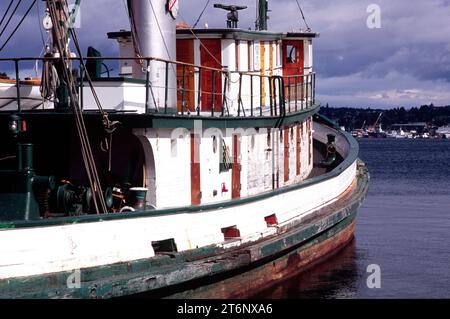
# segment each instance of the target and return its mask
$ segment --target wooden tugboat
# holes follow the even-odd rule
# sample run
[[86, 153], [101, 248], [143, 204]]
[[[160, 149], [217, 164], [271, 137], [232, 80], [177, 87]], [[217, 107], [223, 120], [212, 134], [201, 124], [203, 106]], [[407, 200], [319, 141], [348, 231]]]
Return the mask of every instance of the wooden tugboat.
[[[236, 7], [221, 6], [229, 11], [227, 29], [204, 29], [176, 28], [178, 1], [153, 0], [149, 1], [128, 0], [131, 31], [111, 32], [107, 37], [118, 40], [121, 52], [119, 77], [101, 77], [101, 64], [114, 59], [100, 56], [93, 48], [85, 58], [75, 57], [67, 44], [70, 36], [75, 47], [79, 48], [74, 30], [69, 27], [71, 17], [65, 0], [47, 0], [53, 43], [52, 49], [40, 61], [44, 70], [40, 88], [43, 103], [38, 108], [26, 106], [19, 77], [15, 81], [16, 95], [6, 110], [0, 109], [0, 298], [108, 298], [144, 293], [154, 297], [211, 298], [245, 297], [311, 266], [338, 251], [353, 239], [357, 210], [368, 190], [369, 174], [358, 157], [358, 146], [354, 138], [317, 113], [320, 107], [315, 98], [312, 41], [319, 35], [313, 32], [275, 33], [267, 31], [267, 1], [259, 1], [258, 31], [237, 29]], [[0, 59], [15, 66], [17, 75], [23, 59]]]

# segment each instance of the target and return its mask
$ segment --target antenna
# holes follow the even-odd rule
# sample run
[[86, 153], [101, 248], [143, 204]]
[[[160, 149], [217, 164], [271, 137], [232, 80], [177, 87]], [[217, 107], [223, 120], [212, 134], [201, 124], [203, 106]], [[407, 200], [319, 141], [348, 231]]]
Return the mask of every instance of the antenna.
[[218, 4], [214, 4], [214, 8], [215, 8], [223, 9], [230, 12], [227, 15], [227, 28], [237, 28], [239, 19], [238, 11], [241, 10], [247, 9], [247, 6], [228, 5]]
[[258, 0], [258, 2], [257, 15], [258, 15], [256, 23], [256, 30], [262, 31], [268, 29], [267, 20], [269, 19], [268, 14], [269, 10], [268, 7], [268, 0]]

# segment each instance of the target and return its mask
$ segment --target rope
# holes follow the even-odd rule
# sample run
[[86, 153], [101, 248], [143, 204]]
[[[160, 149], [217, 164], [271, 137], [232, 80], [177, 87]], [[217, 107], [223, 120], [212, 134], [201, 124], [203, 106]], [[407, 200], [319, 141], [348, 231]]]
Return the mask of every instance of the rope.
[[[196, 39], [197, 40], [200, 42], [201, 47], [203, 47], [207, 53], [207, 54], [211, 56], [218, 65], [220, 65], [221, 70], [223, 68], [222, 64], [208, 49], [202, 42], [200, 38], [196, 35], [192, 27], [189, 27], [188, 29]], [[181, 15], [180, 13], [179, 15], [182, 20], [185, 20]]]
[[8, 38], [4, 44], [0, 49], [0, 51], [2, 51], [14, 35], [20, 27], [23, 22], [29, 13], [36, 2], [38, 0], [34, 0], [22, 18], [19, 23]]
[[8, 26], [11, 20], [15, 14], [19, 6], [20, 5], [22, 0], [19, 0], [19, 1], [13, 11], [6, 23], [4, 27], [0, 33], [0, 37], [1, 37]]
[[39, 2], [37, 2], [37, 7], [36, 5], [37, 13], [38, 26], [40, 33], [41, 39], [44, 49], [45, 49], [46, 42], [45, 39], [42, 29], [41, 24], [42, 21], [40, 13], [40, 9]]
[[306, 21], [303, 11], [298, 0], [296, 0], [296, 2], [300, 11], [302, 18], [306, 26], [308, 31], [310, 31], [311, 30], [309, 26]]
[[[97, 214], [103, 213], [107, 213], [107, 209], [100, 182], [88, 136], [82, 113], [78, 101], [76, 90], [76, 86], [72, 74], [69, 69], [70, 61], [70, 57], [65, 47], [65, 43], [61, 43], [60, 40], [62, 37], [62, 31], [65, 31], [64, 26], [59, 23], [54, 23], [54, 28], [56, 35], [55, 41], [63, 63], [62, 68], [63, 73], [68, 85], [70, 98], [75, 115], [77, 130], [79, 135], [81, 146], [81, 152], [87, 175], [93, 194], [94, 194], [93, 199]], [[50, 0], [47, 0], [47, 6], [54, 21], [59, 21], [58, 16], [58, 10], [54, 1]], [[63, 4], [67, 7], [67, 0], [62, 0]], [[67, 13], [65, 13], [65, 17], [67, 20]], [[101, 203], [99, 208], [98, 200]], [[76, 34], [75, 33], [72, 29], [72, 34]]]
[[194, 24], [192, 28], [195, 29], [201, 18], [206, 10], [208, 5], [209, 5], [210, 1], [211, 0], [207, 0], [207, 2], [205, 6], [200, 15]]
[[11, 0], [9, 5], [0, 22], [0, 26], [2, 25], [12, 5], [14, 1], [15, 0]]

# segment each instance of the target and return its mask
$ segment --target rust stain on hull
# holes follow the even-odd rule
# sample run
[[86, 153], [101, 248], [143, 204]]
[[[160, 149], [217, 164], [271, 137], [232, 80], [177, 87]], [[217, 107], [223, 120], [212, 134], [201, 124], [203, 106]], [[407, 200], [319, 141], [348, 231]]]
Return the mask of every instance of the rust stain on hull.
[[204, 287], [171, 296], [173, 298], [214, 299], [247, 298], [282, 281], [290, 278], [310, 268], [327, 259], [338, 252], [354, 239], [354, 233], [356, 225], [356, 219], [339, 232], [332, 236], [318, 243], [310, 243], [289, 254], [255, 269], [244, 273]]

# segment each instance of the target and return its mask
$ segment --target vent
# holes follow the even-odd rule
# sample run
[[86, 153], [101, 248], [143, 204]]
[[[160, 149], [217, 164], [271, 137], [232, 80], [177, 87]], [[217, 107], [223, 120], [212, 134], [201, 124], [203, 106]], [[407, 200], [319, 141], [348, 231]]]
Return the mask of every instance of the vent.
[[277, 214], [275, 214], [265, 217], [265, 221], [266, 221], [268, 227], [272, 226], [276, 226], [278, 225], [278, 221], [276, 215]]
[[229, 227], [223, 228], [221, 230], [224, 236], [224, 239], [227, 240], [231, 239], [240, 238], [240, 232], [237, 226], [233, 226]]
[[177, 247], [174, 239], [172, 238], [170, 239], [169, 239], [158, 241], [154, 241], [152, 242], [152, 246], [154, 250], [155, 254], [160, 253], [164, 253], [177, 252]]

